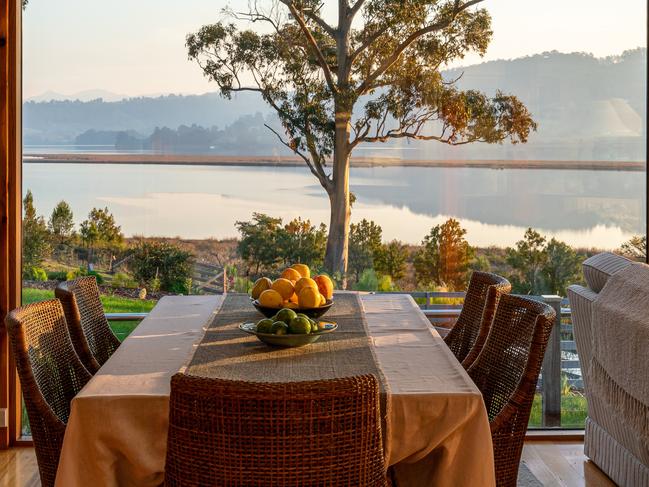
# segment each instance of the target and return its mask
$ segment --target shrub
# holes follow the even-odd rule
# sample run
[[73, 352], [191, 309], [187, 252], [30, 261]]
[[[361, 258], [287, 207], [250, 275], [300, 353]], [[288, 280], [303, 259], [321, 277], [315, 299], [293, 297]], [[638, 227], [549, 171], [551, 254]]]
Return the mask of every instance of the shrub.
[[147, 286], [154, 292], [158, 286], [160, 290], [186, 294], [190, 292], [192, 265], [192, 254], [175, 245], [166, 242], [144, 241], [133, 248], [133, 257], [128, 264], [136, 280], [140, 283]]
[[126, 273], [116, 273], [113, 277], [111, 284], [112, 288], [137, 288], [137, 282], [133, 279]]
[[65, 281], [67, 278], [67, 271], [52, 271], [47, 273], [47, 276], [48, 280], [61, 281]]
[[367, 269], [363, 271], [357, 284], [355, 289], [362, 291], [377, 291], [379, 283], [376, 273], [373, 269]]
[[66, 276], [66, 280], [71, 280], [75, 279], [79, 277], [88, 276], [95, 276], [98, 285], [104, 284], [104, 278], [96, 271], [89, 271], [84, 267], [78, 267], [80, 268], [67, 272]]
[[35, 266], [30, 266], [27, 270], [24, 277], [29, 280], [44, 282], [48, 280], [48, 276], [45, 270], [39, 267]]

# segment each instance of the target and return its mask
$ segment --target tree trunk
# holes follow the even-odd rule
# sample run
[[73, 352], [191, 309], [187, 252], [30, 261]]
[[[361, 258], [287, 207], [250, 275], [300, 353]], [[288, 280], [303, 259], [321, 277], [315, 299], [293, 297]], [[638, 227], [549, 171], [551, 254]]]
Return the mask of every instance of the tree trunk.
[[350, 110], [342, 110], [337, 107], [336, 112], [335, 142], [333, 168], [333, 183], [328, 192], [330, 200], [330, 223], [325, 258], [325, 268], [334, 275], [339, 275], [342, 279], [342, 287], [346, 288], [346, 277], [348, 258], [348, 242], [350, 217], [349, 180], [349, 171], [350, 153], [349, 149], [350, 119]]

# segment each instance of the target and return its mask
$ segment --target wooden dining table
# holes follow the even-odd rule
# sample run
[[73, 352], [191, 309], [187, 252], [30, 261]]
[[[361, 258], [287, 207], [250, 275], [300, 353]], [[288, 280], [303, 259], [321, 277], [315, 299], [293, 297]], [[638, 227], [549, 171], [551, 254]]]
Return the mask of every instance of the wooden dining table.
[[[218, 329], [209, 329], [219, 316], [225, 299], [224, 295], [208, 296], [171, 296], [163, 298], [73, 400], [64, 440], [56, 481], [56, 487], [95, 486], [157, 486], [163, 484], [165, 461], [171, 375], [181, 371], [186, 371], [207, 333], [219, 333]], [[489, 421], [480, 392], [411, 297], [404, 294], [359, 294], [358, 298], [370, 348], [384, 382], [389, 420], [385, 431], [387, 464], [393, 467], [399, 486], [495, 486], [494, 463]], [[277, 361], [292, 359], [279, 353], [274, 348], [261, 344], [255, 337], [241, 333], [227, 337], [228, 346], [241, 346], [242, 354], [253, 345], [258, 356], [266, 354]], [[328, 336], [323, 336], [319, 341], [300, 350], [302, 356], [326, 351]]]

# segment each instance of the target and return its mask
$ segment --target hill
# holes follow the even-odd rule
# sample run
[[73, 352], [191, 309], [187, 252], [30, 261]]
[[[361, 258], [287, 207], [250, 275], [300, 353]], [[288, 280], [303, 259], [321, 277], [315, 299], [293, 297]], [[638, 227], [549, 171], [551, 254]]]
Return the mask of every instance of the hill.
[[[391, 157], [414, 159], [615, 160], [644, 161], [646, 122], [646, 49], [638, 48], [613, 57], [597, 58], [589, 54], [549, 52], [517, 59], [492, 61], [445, 72], [446, 79], [459, 79], [458, 84], [461, 88], [477, 89], [492, 94], [499, 90], [517, 95], [529, 108], [539, 125], [539, 131], [532, 135], [528, 144], [493, 146], [475, 144], [462, 147], [451, 147], [432, 142], [414, 142], [405, 140], [395, 143], [360, 146], [355, 154], [360, 157]], [[201, 127], [208, 131], [227, 131], [243, 125], [257, 133], [266, 129], [262, 125], [272, 118], [272, 111], [255, 93], [240, 93], [231, 100], [224, 99], [214, 92], [201, 95], [172, 95], [132, 98], [116, 101], [106, 101], [101, 98], [89, 101], [73, 100], [29, 101], [24, 104], [24, 139], [26, 144], [74, 144], [79, 136], [90, 130], [93, 137], [98, 133], [104, 133], [109, 141], [119, 132], [126, 132], [131, 138], [147, 140], [164, 128], [179, 132], [187, 130], [178, 127]], [[240, 155], [284, 153], [285, 149], [270, 136], [239, 146], [231, 147], [227, 152]], [[179, 147], [165, 146], [166, 151], [184, 151], [181, 143]], [[212, 145], [206, 150], [219, 152], [221, 144]], [[94, 140], [86, 134], [79, 140]]]

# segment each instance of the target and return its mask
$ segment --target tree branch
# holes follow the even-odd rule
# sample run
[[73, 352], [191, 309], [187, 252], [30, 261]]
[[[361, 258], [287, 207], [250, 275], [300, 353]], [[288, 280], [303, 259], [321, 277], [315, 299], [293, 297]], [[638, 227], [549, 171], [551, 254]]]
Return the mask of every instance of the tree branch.
[[318, 59], [318, 63], [321, 67], [328, 85], [333, 94], [337, 92], [337, 87], [334, 81], [332, 72], [321, 50], [299, 11], [295, 7], [292, 0], [279, 0], [283, 3], [288, 6], [289, 10], [296, 20], [309, 44], [314, 51]]
[[460, 0], [456, 0], [454, 8], [449, 18], [443, 21], [439, 21], [422, 28], [414, 32], [408, 36], [382, 64], [360, 85], [356, 91], [359, 96], [365, 93], [368, 88], [381, 76], [397, 62], [403, 52], [413, 43], [421, 37], [432, 32], [446, 28], [453, 23], [458, 14], [474, 5], [482, 2], [485, 0], [469, 0], [460, 5]]
[[336, 36], [336, 30], [332, 27], [323, 19], [316, 14], [310, 11], [305, 11], [305, 14], [308, 19], [316, 23], [320, 27], [334, 40]]
[[365, 2], [367, 0], [357, 0], [356, 2], [351, 8], [349, 12], [349, 18], [353, 19], [360, 9]]
[[285, 141], [280, 134], [265, 122], [264, 126], [274, 133], [282, 144], [288, 148], [303, 159], [309, 168], [312, 173], [319, 181], [324, 188], [329, 192], [330, 186], [330, 180], [324, 173], [320, 174], [318, 170], [314, 166], [309, 158], [305, 155], [296, 147]]

